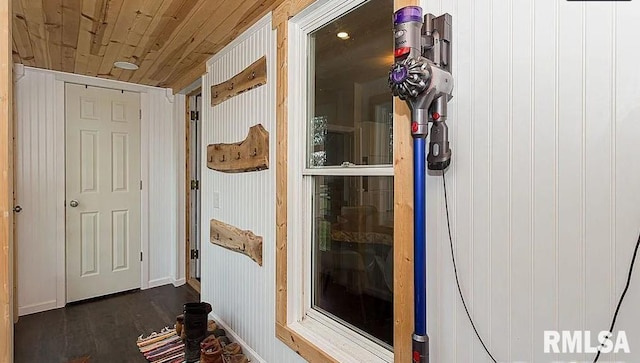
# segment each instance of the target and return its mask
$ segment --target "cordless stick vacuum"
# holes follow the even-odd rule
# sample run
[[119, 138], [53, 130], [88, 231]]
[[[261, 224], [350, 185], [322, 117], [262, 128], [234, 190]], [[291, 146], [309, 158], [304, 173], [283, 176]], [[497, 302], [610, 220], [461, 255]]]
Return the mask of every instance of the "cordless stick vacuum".
[[[429, 363], [429, 342], [427, 334], [427, 302], [426, 275], [427, 268], [426, 227], [426, 181], [425, 158], [430, 170], [445, 170], [450, 164], [451, 152], [448, 141], [447, 114], [447, 102], [452, 98], [453, 80], [451, 73], [451, 15], [445, 14], [438, 17], [428, 13], [423, 17], [422, 8], [415, 6], [409, 6], [396, 11], [394, 15], [395, 61], [389, 75], [389, 85], [394, 95], [407, 102], [411, 110], [411, 129], [413, 140], [414, 168], [414, 299], [415, 317], [413, 339], [413, 362], [422, 363]], [[425, 146], [430, 122], [432, 123], [428, 155], [425, 155]]]

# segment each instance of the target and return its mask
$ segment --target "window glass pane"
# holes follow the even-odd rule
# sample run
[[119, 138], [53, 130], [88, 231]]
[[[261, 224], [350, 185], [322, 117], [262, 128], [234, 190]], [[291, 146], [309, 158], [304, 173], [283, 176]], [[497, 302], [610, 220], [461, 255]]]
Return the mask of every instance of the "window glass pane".
[[370, 338], [389, 346], [393, 346], [393, 177], [351, 176], [314, 176], [313, 215], [314, 226], [313, 265], [313, 307], [335, 319], [341, 320]]
[[341, 165], [346, 162], [358, 165], [373, 165], [392, 164], [392, 96], [387, 84], [388, 72], [393, 60], [393, 38], [391, 17], [393, 13], [393, 0], [371, 0], [350, 12], [310, 34], [310, 98], [312, 113], [309, 118], [308, 152], [307, 165], [311, 167]]

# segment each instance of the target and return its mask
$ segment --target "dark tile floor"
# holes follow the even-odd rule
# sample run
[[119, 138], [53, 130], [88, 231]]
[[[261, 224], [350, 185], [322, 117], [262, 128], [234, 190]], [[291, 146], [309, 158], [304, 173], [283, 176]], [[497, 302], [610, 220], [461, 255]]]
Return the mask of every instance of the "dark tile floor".
[[141, 291], [137, 291], [70, 305], [64, 308], [21, 317], [15, 327], [15, 363], [65, 363], [88, 355], [91, 363], [134, 362], [147, 362], [138, 351], [135, 341], [140, 334], [146, 334], [174, 324], [176, 315], [181, 314], [183, 303], [199, 301], [199, 294], [187, 285], [176, 288], [170, 285]]

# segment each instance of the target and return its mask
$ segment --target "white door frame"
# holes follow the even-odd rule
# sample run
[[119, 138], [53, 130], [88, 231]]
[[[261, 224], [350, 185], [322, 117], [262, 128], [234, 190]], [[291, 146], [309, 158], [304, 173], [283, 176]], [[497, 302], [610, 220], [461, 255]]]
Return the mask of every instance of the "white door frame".
[[[140, 144], [141, 178], [143, 185], [141, 192], [141, 218], [140, 222], [141, 234], [141, 251], [143, 255], [141, 266], [141, 289], [149, 288], [149, 181], [149, 142], [148, 137], [150, 133], [148, 116], [150, 112], [149, 99], [149, 91], [158, 89], [140, 85], [59, 72], [55, 72], [56, 76], [56, 117], [55, 117], [57, 140], [64, 140], [65, 130], [65, 83], [73, 83], [90, 86], [129, 91], [140, 93], [140, 105], [142, 114], [140, 122], [140, 129], [141, 133]], [[66, 266], [65, 251], [66, 245], [65, 220], [59, 222], [56, 238], [57, 242], [57, 307], [63, 307], [66, 303]], [[65, 200], [65, 147], [64, 142], [57, 150], [55, 157], [57, 167], [63, 171], [56, 182], [58, 195], [57, 199], [61, 217], [65, 215], [65, 209], [63, 201]], [[174, 96], [171, 89], [166, 89], [166, 98], [173, 104]]]

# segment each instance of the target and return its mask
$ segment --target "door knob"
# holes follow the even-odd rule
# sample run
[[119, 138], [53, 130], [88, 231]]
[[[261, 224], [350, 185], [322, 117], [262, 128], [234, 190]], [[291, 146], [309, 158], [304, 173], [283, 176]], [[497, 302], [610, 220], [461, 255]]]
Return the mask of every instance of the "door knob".
[[75, 206], [76, 208], [79, 204], [77, 200], [71, 200], [69, 204], [70, 206], [75, 208]]
[[20, 213], [22, 211], [22, 207], [18, 205], [14, 207], [13, 210], [16, 213]]

